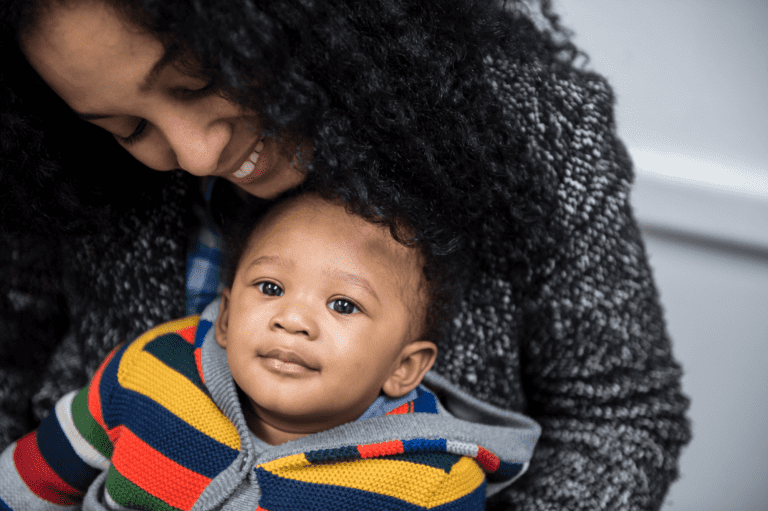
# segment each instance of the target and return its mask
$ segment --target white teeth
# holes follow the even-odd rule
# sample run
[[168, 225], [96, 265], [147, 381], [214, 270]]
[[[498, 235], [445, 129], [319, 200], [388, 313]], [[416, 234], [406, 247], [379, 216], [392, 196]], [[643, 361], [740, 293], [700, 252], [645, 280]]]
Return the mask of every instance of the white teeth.
[[254, 148], [254, 152], [249, 156], [249, 161], [244, 162], [241, 166], [240, 169], [233, 173], [234, 177], [242, 179], [248, 176], [253, 172], [256, 163], [258, 163], [260, 156], [260, 152], [264, 147], [264, 143], [261, 139]]
[[239, 170], [234, 173], [234, 176], [238, 178], [243, 178], [249, 176], [256, 166], [250, 161], [248, 161], [243, 163]]

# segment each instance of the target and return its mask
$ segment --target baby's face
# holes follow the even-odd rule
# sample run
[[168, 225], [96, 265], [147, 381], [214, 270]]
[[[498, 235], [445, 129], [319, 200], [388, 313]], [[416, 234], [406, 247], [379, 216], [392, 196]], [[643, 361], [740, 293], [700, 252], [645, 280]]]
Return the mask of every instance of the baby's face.
[[226, 349], [228, 363], [235, 381], [250, 399], [254, 410], [261, 420], [294, 423], [306, 434], [356, 420], [381, 392], [384, 384], [399, 365], [403, 348], [420, 334], [425, 299], [422, 287], [422, 258], [417, 249], [404, 247], [391, 238], [388, 229], [370, 224], [334, 205], [312, 196], [304, 196], [290, 202], [262, 222], [252, 236], [239, 264], [231, 290], [225, 291], [216, 332], [218, 342]]

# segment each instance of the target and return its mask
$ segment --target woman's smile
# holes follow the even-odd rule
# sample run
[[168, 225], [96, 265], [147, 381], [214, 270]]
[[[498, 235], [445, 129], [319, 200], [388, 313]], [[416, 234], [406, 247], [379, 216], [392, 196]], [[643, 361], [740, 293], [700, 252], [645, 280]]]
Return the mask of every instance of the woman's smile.
[[156, 38], [123, 19], [108, 6], [100, 2], [77, 2], [66, 8], [46, 11], [35, 28], [21, 36], [21, 46], [30, 63], [51, 88], [82, 118], [110, 132], [127, 151], [147, 166], [156, 170], [181, 169], [198, 176], [219, 176], [229, 180], [250, 194], [264, 198], [272, 198], [302, 182], [306, 176], [299, 163], [311, 161], [312, 141], [304, 141], [296, 151], [288, 153], [282, 149], [279, 139], [265, 135], [257, 115], [238, 106], [223, 96], [217, 88], [215, 78], [188, 68], [184, 54], [175, 46], [166, 47]]

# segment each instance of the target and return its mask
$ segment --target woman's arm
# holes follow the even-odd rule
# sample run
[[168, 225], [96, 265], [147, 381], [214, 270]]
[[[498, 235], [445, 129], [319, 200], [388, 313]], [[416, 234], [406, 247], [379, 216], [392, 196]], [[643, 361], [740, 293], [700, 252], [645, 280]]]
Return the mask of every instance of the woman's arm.
[[0, 302], [0, 449], [4, 448], [12, 441], [35, 427], [30, 421], [31, 417], [30, 402], [36, 384], [56, 345], [67, 326], [66, 309], [62, 295], [58, 267], [58, 246], [56, 240], [39, 236], [34, 233], [2, 232], [0, 236]]
[[53, 410], [42, 422], [40, 427], [7, 447], [0, 457], [0, 509], [21, 510], [38, 510], [68, 509], [81, 503], [89, 486], [101, 472], [108, 469], [113, 445], [101, 418], [102, 397], [98, 386], [100, 375], [112, 358], [113, 353], [103, 364], [92, 385], [80, 391], [71, 392], [60, 399]]
[[558, 181], [558, 205], [553, 220], [563, 235], [549, 257], [537, 264], [532, 280], [539, 290], [525, 306], [520, 358], [529, 414], [543, 427], [528, 473], [497, 500], [492, 508], [524, 510], [565, 509], [659, 509], [671, 482], [677, 477], [677, 461], [682, 447], [690, 440], [690, 427], [685, 415], [689, 402], [680, 389], [681, 368], [674, 358], [641, 236], [630, 207], [631, 160], [615, 133], [612, 92], [602, 78], [561, 65], [516, 71], [514, 81], [527, 80], [519, 74], [537, 78], [536, 94], [521, 100], [517, 94], [517, 108], [531, 113], [529, 139], [539, 161]]

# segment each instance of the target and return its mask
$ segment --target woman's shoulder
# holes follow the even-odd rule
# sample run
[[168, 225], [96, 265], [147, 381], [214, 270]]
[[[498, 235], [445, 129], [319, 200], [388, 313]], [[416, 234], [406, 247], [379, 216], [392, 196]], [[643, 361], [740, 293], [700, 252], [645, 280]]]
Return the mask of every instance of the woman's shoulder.
[[[556, 185], [561, 218], [572, 214], [581, 216], [580, 206], [588, 202], [588, 197], [608, 187], [618, 186], [627, 192], [633, 179], [631, 158], [617, 135], [614, 113], [615, 98], [612, 88], [603, 76], [574, 64], [553, 58], [521, 57], [500, 51], [486, 57], [485, 62], [488, 79], [496, 93], [507, 118], [526, 145], [529, 163], [548, 175]], [[573, 201], [576, 197], [579, 204], [563, 207], [565, 202]]]
[[603, 76], [580, 66], [573, 62], [559, 60], [553, 57], [525, 56], [499, 49], [496, 53], [487, 55], [484, 60], [487, 78], [511, 121], [532, 138], [553, 140], [559, 137], [573, 136], [576, 129], [592, 124], [603, 131], [615, 129], [613, 110], [615, 100], [612, 88]]

